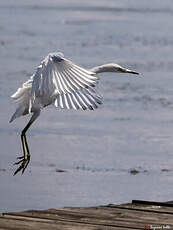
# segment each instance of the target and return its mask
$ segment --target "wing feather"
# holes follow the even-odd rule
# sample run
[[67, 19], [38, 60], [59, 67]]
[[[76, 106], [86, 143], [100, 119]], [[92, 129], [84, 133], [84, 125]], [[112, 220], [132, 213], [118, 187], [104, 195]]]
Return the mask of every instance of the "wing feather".
[[74, 74], [76, 73], [71, 70], [73, 69], [69, 70], [69, 74], [70, 74], [72, 78], [73, 76], [74, 81], [79, 84], [81, 88], [89, 87], [88, 86], [88, 85], [81, 77], [76, 74]]
[[83, 110], [86, 110], [87, 109], [87, 105], [85, 101], [85, 99], [84, 101], [82, 97], [79, 97], [81, 96], [77, 93], [79, 92], [75, 92], [76, 98], [77, 98], [79, 102], [82, 107]]
[[63, 94], [64, 98], [65, 106], [66, 104], [67, 109], [70, 109], [71, 107], [67, 97], [67, 94]]
[[91, 80], [91, 83], [90, 83], [87, 78], [83, 77], [81, 74], [76, 71], [74, 70], [76, 69], [72, 69], [68, 72], [70, 72], [74, 75], [72, 76], [76, 76], [74, 77], [83, 84], [84, 84], [85, 87], [87, 87], [91, 85], [91, 84], [92, 83], [92, 84], [96, 82], [92, 81]]
[[63, 72], [65, 76], [66, 76], [69, 81], [72, 87], [73, 85], [74, 89], [71, 91], [73, 91], [81, 89], [81, 86], [76, 82], [74, 80], [67, 71], [65, 71]]
[[77, 105], [78, 109], [84, 109], [79, 101], [78, 99], [77, 101], [76, 93], [74, 92], [75, 93], [71, 94], [75, 104]]
[[64, 86], [64, 82], [62, 78], [61, 72], [59, 71], [58, 70], [55, 64], [54, 69], [54, 73], [57, 78], [58, 85], [60, 86], [61, 92], [66, 93], [67, 90], [65, 84]]
[[63, 94], [60, 94], [59, 97], [59, 104], [61, 108], [64, 108], [64, 105], [62, 97]]
[[72, 94], [70, 94], [70, 96], [77, 111], [78, 110], [80, 109], [80, 107], [76, 101], [75, 96]]
[[[65, 108], [70, 109], [84, 109], [96, 109], [101, 102], [101, 98], [93, 88], [96, 84], [98, 80], [94, 73], [79, 66], [74, 64], [70, 61], [61, 56], [59, 53], [51, 53], [42, 61], [40, 66], [36, 70], [35, 74], [33, 75], [33, 79], [31, 92], [30, 97], [30, 113], [32, 108], [36, 103], [40, 103], [40, 108], [52, 103], [57, 107]], [[39, 102], [37, 101], [39, 97]]]
[[73, 90], [74, 92], [74, 86], [71, 85], [73, 84], [70, 84], [68, 77], [65, 76], [65, 73], [61, 75], [62, 79], [63, 79], [64, 83], [66, 86], [68, 92], [71, 93]]
[[55, 71], [54, 75], [55, 73], [54, 79], [55, 83], [55, 87], [56, 89], [58, 94], [61, 94], [62, 92], [60, 87], [58, 77], [58, 75]]
[[[92, 75], [91, 74], [89, 75], [85, 73], [86, 72], [82, 73], [82, 71], [74, 67], [75, 68], [70, 69], [75, 72], [75, 74], [79, 75], [81, 78], [85, 80], [89, 83], [96, 83], [96, 80], [99, 80], [97, 78], [93, 79], [91, 78]], [[91, 76], [89, 77], [87, 76]]]
[[94, 100], [92, 100], [87, 96], [88, 95], [84, 93], [82, 94], [79, 90], [78, 94], [79, 93], [81, 97], [83, 97], [86, 102], [88, 105], [89, 109], [91, 109], [92, 107], [92, 110], [94, 106], [95, 109], [98, 107]]
[[76, 111], [78, 108], [75, 104], [72, 98], [71, 94], [67, 94], [68, 99], [71, 106], [71, 108], [75, 109]]
[[82, 81], [82, 80], [77, 77], [70, 69], [69, 72], [68, 70], [70, 77], [71, 75], [71, 79], [72, 77], [74, 81], [79, 85], [81, 89], [86, 87], [86, 86]]
[[63, 74], [61, 71], [59, 74], [60, 80], [61, 82], [65, 93], [71, 92], [68, 86], [65, 82], [64, 79]]
[[[81, 84], [80, 81], [77, 80], [73, 74], [69, 71], [67, 71], [69, 72], [65, 71], [68, 76], [69, 81], [76, 87], [76, 89], [80, 90], [80, 89], [84, 88], [84, 85]], [[75, 89], [74, 91], [76, 91]]]

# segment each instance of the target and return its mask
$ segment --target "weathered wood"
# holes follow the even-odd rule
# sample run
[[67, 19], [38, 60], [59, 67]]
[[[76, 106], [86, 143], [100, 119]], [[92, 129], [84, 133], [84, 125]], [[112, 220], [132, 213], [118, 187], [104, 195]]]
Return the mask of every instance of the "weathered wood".
[[151, 201], [137, 200], [132, 200], [132, 204], [148, 205], [156, 206], [167, 207], [173, 207], [173, 202], [172, 201], [168, 202], [159, 202]]
[[[68, 218], [59, 218], [54, 215], [49, 215], [48, 213], [49, 217], [46, 215], [34, 215], [33, 222], [36, 217], [37, 221], [40, 217], [41, 220], [48, 220], [50, 223], [50, 220], [54, 222], [54, 223], [63, 224], [67, 223], [71, 226], [73, 225], [80, 224], [92, 227], [94, 229], [95, 229], [94, 227], [100, 228], [101, 229], [105, 229], [102, 227], [105, 227], [111, 229], [129, 228], [129, 229], [133, 228], [134, 229], [143, 229], [144, 224], [141, 225], [141, 224], [132, 223], [128, 221], [125, 220], [125, 223], [121, 222], [123, 221], [115, 221], [117, 222], [111, 221], [99, 220], [95, 219], [91, 219], [87, 218], [87, 216], [82, 218], [81, 220], [77, 218], [79, 217], [78, 216], [72, 219], [69, 214], [67, 217]], [[20, 216], [15, 216], [15, 220], [20, 219], [20, 221], [22, 216], [24, 220], [33, 220], [32, 219], [30, 215], [28, 219], [28, 212], [26, 215]], [[14, 216], [11, 215], [5, 216], [9, 218], [11, 217], [13, 218]]]
[[[56, 230], [82, 230], [97, 230], [101, 229], [106, 230], [112, 230], [112, 228], [111, 227], [107, 226], [101, 226], [100, 228], [96, 225], [85, 224], [73, 223], [58, 221], [46, 221], [48, 222], [42, 221], [35, 221], [35, 218], [31, 219], [23, 218], [25, 219], [17, 218], [19, 219], [7, 218], [3, 218], [5, 219], [0, 219], [0, 226], [3, 228], [13, 230], [49, 230], [47, 229]], [[116, 227], [117, 228], [113, 228], [115, 230], [124, 230], [124, 228]]]
[[76, 208], [70, 208], [70, 207], [58, 209], [51, 209], [43, 211], [36, 211], [32, 210], [28, 211], [13, 213], [5, 213], [2, 215], [0, 215], [0, 230], [4, 229], [25, 230], [47, 229], [76, 230], [80, 229], [87, 230], [109, 230], [144, 229], [146, 225], [161, 226], [169, 226], [169, 229], [173, 229], [173, 208], [169, 202], [169, 205], [165, 205], [166, 203], [155, 202], [137, 201], [138, 202], [133, 201], [132, 204], [114, 205], [102, 206], [98, 207]]
[[119, 208], [124, 209], [140, 211], [151, 213], [153, 214], [154, 213], [158, 213], [156, 214], [160, 213], [173, 215], [173, 208], [168, 207], [164, 207], [153, 205], [154, 206], [148, 205], [132, 204], [124, 204], [122, 205], [109, 205], [109, 207], [114, 208]]
[[[148, 214], [147, 212], [125, 209], [117, 208], [102, 207], [98, 207], [100, 208], [95, 208], [85, 209], [87, 208], [80, 209], [76, 209], [76, 210], [68, 208], [69, 209], [65, 208], [66, 209], [61, 211], [65, 211], [65, 210], [71, 213], [72, 214], [73, 212], [75, 216], [77, 212], [81, 216], [82, 214], [89, 217], [93, 214], [93, 218], [100, 218], [108, 220], [126, 220], [138, 222], [143, 222], [143, 220], [148, 221], [148, 224], [152, 219], [152, 223], [158, 223], [156, 224], [163, 223], [168, 224], [173, 224], [173, 219], [172, 217], [171, 219], [169, 214], [156, 213], [152, 213], [152, 216], [150, 212]], [[49, 210], [49, 213], [54, 212], [53, 210]]]

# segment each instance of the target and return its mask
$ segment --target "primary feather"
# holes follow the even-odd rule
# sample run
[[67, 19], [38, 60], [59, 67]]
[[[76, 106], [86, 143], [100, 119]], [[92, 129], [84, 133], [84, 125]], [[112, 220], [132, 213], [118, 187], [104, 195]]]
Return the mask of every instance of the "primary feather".
[[37, 68], [35, 73], [31, 77], [30, 79], [23, 84], [21, 88], [18, 89], [16, 93], [11, 96], [18, 104], [18, 106], [10, 121], [11, 122], [18, 117], [41, 109], [44, 107], [53, 103], [57, 107], [65, 108], [70, 109], [88, 109], [92, 110], [98, 107], [98, 105], [102, 103], [101, 98], [93, 88], [96, 84], [98, 80], [98, 77], [96, 77], [94, 72], [85, 69], [78, 66], [74, 64], [70, 61], [64, 58], [62, 54], [58, 53], [50, 53], [41, 63]]

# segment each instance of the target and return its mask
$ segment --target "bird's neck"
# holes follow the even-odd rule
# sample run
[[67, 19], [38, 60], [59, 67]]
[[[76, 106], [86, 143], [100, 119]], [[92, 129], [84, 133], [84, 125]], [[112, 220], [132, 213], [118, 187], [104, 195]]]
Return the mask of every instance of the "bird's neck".
[[94, 72], [96, 74], [106, 72], [114, 72], [114, 69], [112, 65], [110, 64], [102, 64], [104, 65], [97, 66], [91, 69], [90, 71]]

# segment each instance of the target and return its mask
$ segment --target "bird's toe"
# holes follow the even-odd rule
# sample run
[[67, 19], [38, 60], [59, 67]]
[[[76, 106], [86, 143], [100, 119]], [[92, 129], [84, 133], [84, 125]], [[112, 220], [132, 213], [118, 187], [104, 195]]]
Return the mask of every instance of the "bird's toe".
[[22, 157], [18, 157], [17, 159], [21, 159], [21, 160], [15, 163], [14, 164], [14, 165], [18, 165], [21, 164], [14, 173], [15, 176], [19, 171], [23, 170], [22, 171], [22, 175], [23, 174], [28, 165], [30, 161], [30, 155], [27, 155], [27, 157], [23, 156]]

